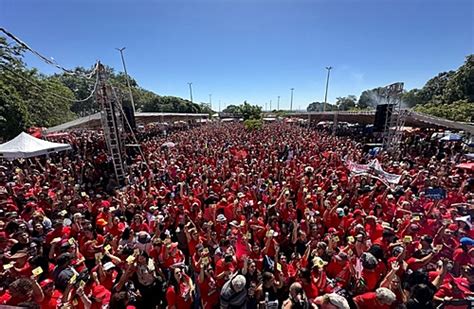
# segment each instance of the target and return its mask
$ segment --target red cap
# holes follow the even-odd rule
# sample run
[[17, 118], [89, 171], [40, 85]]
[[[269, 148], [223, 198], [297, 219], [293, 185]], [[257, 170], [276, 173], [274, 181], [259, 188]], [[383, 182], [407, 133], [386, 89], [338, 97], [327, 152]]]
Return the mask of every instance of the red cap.
[[333, 227], [332, 227], [328, 229], [328, 233], [336, 233], [337, 232], [335, 228]]
[[41, 288], [43, 288], [48, 285], [54, 282], [52, 281], [54, 280], [48, 279], [43, 280], [40, 284]]
[[450, 224], [448, 227], [449, 230], [453, 231], [457, 231], [458, 229], [458, 225], [453, 223], [454, 224]]
[[100, 300], [102, 304], [108, 304], [110, 300], [111, 292], [108, 290], [102, 285], [98, 285], [93, 288], [92, 293], [95, 298]]

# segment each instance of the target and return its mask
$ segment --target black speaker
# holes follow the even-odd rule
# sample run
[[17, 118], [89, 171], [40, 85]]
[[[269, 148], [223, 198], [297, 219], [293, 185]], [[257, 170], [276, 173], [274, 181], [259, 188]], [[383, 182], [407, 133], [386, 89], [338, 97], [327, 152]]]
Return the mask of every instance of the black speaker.
[[[127, 120], [130, 125], [130, 127], [134, 130], [136, 129], [136, 125], [135, 118], [133, 113], [133, 109], [129, 106], [123, 106], [122, 108], [124, 112], [125, 116]], [[124, 122], [124, 126], [128, 132], [129, 128], [128, 125], [125, 123]]]
[[381, 104], [377, 105], [376, 110], [374, 122], [374, 132], [383, 132], [386, 120], [388, 114], [392, 112], [394, 107], [394, 104]]

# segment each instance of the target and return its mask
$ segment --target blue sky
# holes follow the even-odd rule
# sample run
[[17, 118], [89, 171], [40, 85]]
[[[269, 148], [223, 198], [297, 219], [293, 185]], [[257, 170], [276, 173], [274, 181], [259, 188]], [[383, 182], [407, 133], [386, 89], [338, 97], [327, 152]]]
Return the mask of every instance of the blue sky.
[[[359, 96], [363, 90], [403, 80], [407, 88], [422, 87], [425, 82], [439, 72], [457, 68], [462, 64], [466, 55], [474, 52], [474, 9], [472, 0], [246, 0], [40, 0], [0, 0], [0, 24], [42, 53], [52, 57], [65, 67], [84, 66], [89, 67], [98, 59], [118, 70], [122, 70], [119, 54], [114, 48], [126, 46], [125, 54], [128, 70], [141, 86], [162, 95], [173, 95], [189, 98], [188, 82], [193, 82], [194, 101], [207, 102], [211, 92], [213, 108], [217, 110], [220, 99], [222, 108], [229, 104], [246, 101], [261, 105], [272, 100], [272, 108], [276, 107], [277, 96], [281, 96], [280, 108], [289, 108], [290, 88], [295, 87], [293, 109], [304, 108], [312, 101], [323, 101], [327, 66], [333, 66], [329, 89], [329, 102], [334, 101], [336, 97], [352, 94]], [[26, 59], [27, 63], [45, 73], [54, 73], [55, 69], [28, 55]]]

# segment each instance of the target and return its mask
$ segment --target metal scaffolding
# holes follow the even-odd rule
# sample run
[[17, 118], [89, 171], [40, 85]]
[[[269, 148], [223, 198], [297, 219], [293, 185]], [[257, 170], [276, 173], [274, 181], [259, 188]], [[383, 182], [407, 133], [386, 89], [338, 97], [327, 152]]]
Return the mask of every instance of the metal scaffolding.
[[383, 149], [391, 153], [398, 151], [399, 144], [403, 133], [402, 129], [406, 120], [407, 112], [406, 110], [402, 109], [402, 101], [401, 96], [404, 84], [399, 82], [387, 86], [379, 90], [379, 96], [385, 99], [388, 106], [384, 125], [382, 145], [383, 143]]
[[123, 113], [121, 105], [116, 95], [114, 95], [112, 87], [108, 84], [103, 65], [99, 61], [98, 65], [99, 83], [96, 98], [101, 110], [101, 121], [107, 146], [113, 165], [117, 182], [121, 185], [124, 181], [125, 175], [126, 164], [124, 159], [125, 155], [125, 149], [123, 143], [125, 131], [123, 124]]

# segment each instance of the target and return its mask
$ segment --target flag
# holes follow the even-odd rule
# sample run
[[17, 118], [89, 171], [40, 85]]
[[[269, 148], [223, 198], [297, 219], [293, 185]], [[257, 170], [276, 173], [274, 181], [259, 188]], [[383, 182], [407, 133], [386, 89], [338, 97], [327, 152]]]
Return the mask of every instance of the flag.
[[366, 175], [380, 180], [387, 184], [398, 184], [401, 178], [401, 175], [392, 174], [384, 171], [381, 165], [377, 159], [373, 159], [369, 164], [358, 164], [351, 161], [347, 161], [346, 165], [349, 170], [353, 176]]

